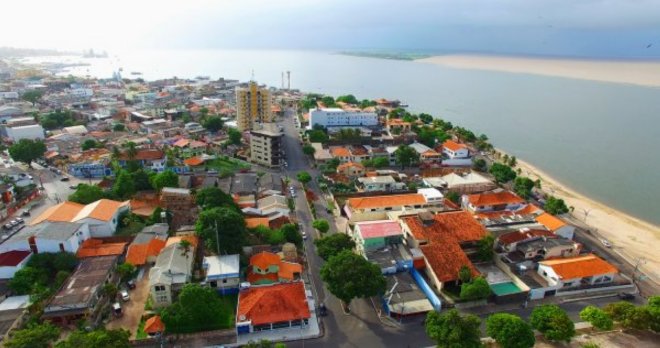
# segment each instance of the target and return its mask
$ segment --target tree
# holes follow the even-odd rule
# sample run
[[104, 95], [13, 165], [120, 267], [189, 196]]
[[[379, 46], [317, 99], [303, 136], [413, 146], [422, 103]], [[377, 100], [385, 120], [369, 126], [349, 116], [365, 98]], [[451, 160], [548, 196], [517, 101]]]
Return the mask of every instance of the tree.
[[461, 283], [467, 283], [471, 282], [472, 278], [472, 272], [470, 268], [466, 265], [463, 265], [459, 270], [458, 274], [458, 278]]
[[115, 195], [121, 199], [126, 199], [131, 197], [136, 191], [134, 182], [131, 175], [128, 171], [124, 170], [120, 170], [113, 185], [112, 191]]
[[239, 131], [233, 128], [229, 128], [227, 132], [229, 139], [230, 144], [239, 145], [241, 144], [242, 140], [242, 133]]
[[112, 129], [113, 131], [118, 132], [125, 131], [125, 129], [126, 129], [124, 124], [118, 123], [119, 124], [115, 124]]
[[104, 285], [102, 290], [109, 300], [112, 301], [115, 299], [118, 292], [118, 289], [116, 285], [112, 283], [108, 283]]
[[430, 338], [437, 343], [437, 347], [442, 348], [481, 348], [480, 333], [480, 327], [481, 321], [477, 316], [469, 314], [462, 317], [456, 309], [451, 309], [443, 312], [432, 311], [428, 312], [425, 322], [425, 331]]
[[497, 313], [488, 317], [486, 324], [486, 331], [489, 336], [495, 339], [500, 347], [505, 348], [530, 348], [534, 346], [535, 342], [535, 338], [534, 333], [530, 325], [523, 320], [518, 316], [506, 313]]
[[547, 212], [553, 215], [559, 215], [567, 213], [569, 210], [565, 203], [563, 199], [559, 199], [553, 196], [549, 196], [546, 201], [543, 207]]
[[231, 196], [220, 189], [216, 187], [207, 187], [209, 188], [204, 188], [198, 191], [196, 195], [196, 203], [205, 210], [212, 208], [223, 207], [230, 208], [237, 211], [240, 211], [240, 209]]
[[400, 145], [395, 152], [395, 162], [403, 169], [408, 166], [410, 166], [418, 162], [419, 158], [419, 154], [412, 147], [405, 145]]
[[217, 116], [213, 116], [206, 118], [206, 119], [203, 124], [203, 127], [207, 129], [209, 131], [214, 133], [222, 129], [223, 125], [223, 122], [221, 118]]
[[349, 95], [345, 95], [337, 97], [336, 101], [339, 102], [344, 102], [344, 103], [356, 105], [360, 103], [354, 95], [350, 94]]
[[581, 319], [588, 322], [595, 328], [599, 330], [611, 330], [613, 326], [613, 321], [611, 317], [601, 309], [597, 307], [593, 306], [587, 306], [581, 311], [579, 315]]
[[575, 335], [575, 329], [574, 324], [567, 315], [566, 312], [556, 305], [549, 304], [539, 306], [534, 309], [530, 317], [530, 323], [532, 327], [544, 334], [545, 338], [551, 341], [563, 341], [570, 342], [571, 338]]
[[390, 163], [388, 158], [384, 157], [377, 157], [373, 159], [373, 166], [377, 169], [388, 167]]
[[305, 171], [301, 171], [297, 173], [297, 178], [302, 184], [306, 184], [310, 182], [312, 179], [311, 175], [307, 172]]
[[535, 186], [535, 182], [527, 177], [516, 177], [514, 181], [513, 189], [515, 193], [521, 197], [526, 199], [530, 197], [532, 190]]
[[164, 171], [157, 174], [152, 178], [151, 183], [154, 188], [159, 191], [165, 187], [169, 187], [178, 188], [178, 175], [169, 169]]
[[624, 301], [620, 301], [618, 302], [610, 303], [605, 306], [603, 310], [611, 319], [617, 322], [622, 322], [635, 307], [634, 305], [628, 302]]
[[328, 221], [324, 219], [316, 219], [318, 220], [314, 220], [312, 224], [313, 227], [318, 230], [322, 233], [326, 233], [330, 229], [330, 225]]
[[20, 295], [25, 295], [30, 293], [32, 289], [35, 284], [46, 284], [48, 280], [48, 275], [43, 269], [39, 269], [35, 267], [26, 266], [16, 272], [13, 277], [9, 281], [8, 286], [15, 294]]
[[131, 173], [131, 176], [133, 180], [134, 186], [136, 191], [140, 191], [153, 190], [153, 187], [151, 183], [152, 179], [151, 177], [157, 175], [152, 172], [148, 172], [143, 169], [139, 169]]
[[345, 250], [351, 250], [355, 247], [355, 243], [352, 238], [345, 234], [341, 233], [337, 233], [315, 240], [314, 243], [316, 246], [318, 255], [326, 261], [330, 259], [331, 257], [336, 255]]
[[80, 183], [77, 187], [75, 192], [68, 197], [68, 200], [74, 202], [82, 204], [88, 204], [99, 200], [105, 197], [104, 191], [100, 187], [96, 185], [91, 185]]
[[135, 160], [135, 159], [137, 155], [137, 146], [134, 142], [130, 141], [124, 145], [126, 148], [126, 155], [128, 159], [132, 161]]
[[22, 162], [26, 164], [31, 168], [31, 163], [32, 161], [42, 157], [46, 151], [46, 146], [43, 141], [39, 140], [21, 139], [16, 143], [9, 147], [9, 154], [14, 160]]
[[429, 114], [424, 113], [420, 113], [422, 114], [419, 114], [419, 119], [426, 124], [431, 124], [433, 121], [433, 116]]
[[660, 296], [650, 296], [648, 299], [648, 303], [647, 308], [651, 319], [649, 323], [649, 328], [656, 333], [660, 333]]
[[475, 277], [471, 282], [461, 284], [460, 299], [466, 301], [485, 299], [491, 294], [491, 290], [486, 280], [482, 277]]
[[375, 296], [384, 292], [386, 285], [386, 281], [379, 267], [349, 250], [344, 250], [329, 259], [321, 268], [320, 272], [322, 280], [327, 284], [329, 291], [342, 301], [348, 306], [353, 298], [361, 298]]
[[83, 330], [75, 331], [67, 337], [67, 339], [58, 343], [55, 347], [58, 348], [81, 348], [85, 347], [106, 348], [128, 348], [131, 346], [129, 339], [131, 334], [128, 330], [122, 329], [108, 330], [103, 328], [88, 332]]
[[284, 224], [280, 229], [281, 232], [286, 242], [294, 243], [295, 245], [299, 247], [301, 246], [303, 241], [302, 236], [299, 232], [296, 224]]
[[329, 138], [327, 134], [324, 130], [318, 129], [314, 129], [308, 133], [308, 140], [313, 143], [323, 143], [328, 142]]
[[477, 256], [480, 261], [492, 261], [494, 256], [494, 243], [495, 239], [492, 234], [488, 234], [478, 241], [477, 245], [478, 247]]
[[43, 127], [48, 130], [65, 127], [72, 126], [76, 123], [70, 110], [57, 110], [52, 112], [45, 115], [41, 115], [39, 118], [39, 121]]
[[227, 324], [225, 318], [233, 314], [233, 309], [225, 305], [220, 299], [214, 289], [196, 284], [186, 284], [181, 291], [176, 302], [170, 306], [162, 310], [161, 318], [168, 332], [175, 333], [184, 333], [213, 330], [226, 328]]
[[493, 163], [489, 170], [490, 173], [494, 176], [496, 181], [501, 184], [506, 183], [516, 178], [516, 173], [512, 168], [505, 164]]
[[51, 346], [51, 342], [57, 339], [60, 334], [60, 330], [58, 327], [54, 326], [48, 322], [45, 322], [41, 324], [28, 324], [26, 328], [13, 332], [10, 339], [4, 342], [4, 346], [8, 348], [47, 348]]
[[456, 204], [459, 204], [460, 200], [460, 196], [457, 192], [453, 191], [450, 191], [446, 193], [445, 198]]
[[652, 318], [650, 312], [646, 306], [638, 306], [640, 307], [635, 307], [629, 311], [627, 313], [625, 317], [621, 322], [621, 323], [624, 328], [641, 330], [645, 330], [649, 329]]
[[336, 103], [333, 97], [331, 96], [324, 96], [321, 98], [321, 102], [328, 108], [335, 107], [336, 105]]
[[103, 145], [99, 143], [98, 144], [96, 140], [92, 139], [87, 139], [81, 144], [81, 148], [83, 151], [95, 148], [100, 147]]
[[38, 90], [29, 90], [25, 92], [24, 92], [21, 97], [22, 99], [31, 103], [32, 103], [33, 108], [37, 102], [42, 98], [43, 94], [44, 93]]
[[247, 231], [242, 214], [233, 209], [225, 207], [218, 207], [204, 210], [200, 213], [196, 225], [196, 233], [205, 241], [205, 245], [208, 250], [217, 251], [217, 235], [220, 239], [220, 252], [224, 254], [234, 254], [241, 253], [244, 244]]
[[316, 150], [315, 149], [314, 147], [308, 144], [305, 144], [303, 147], [303, 153], [308, 156], [312, 156], [314, 155]]
[[133, 265], [130, 263], [125, 262], [117, 266], [117, 270], [116, 271], [117, 273], [120, 277], [121, 281], [126, 281], [130, 279], [136, 274], [137, 268]]
[[485, 172], [488, 170], [487, 163], [484, 159], [478, 158], [479, 159], [474, 159], [473, 162], [472, 168], [477, 171], [481, 172]]

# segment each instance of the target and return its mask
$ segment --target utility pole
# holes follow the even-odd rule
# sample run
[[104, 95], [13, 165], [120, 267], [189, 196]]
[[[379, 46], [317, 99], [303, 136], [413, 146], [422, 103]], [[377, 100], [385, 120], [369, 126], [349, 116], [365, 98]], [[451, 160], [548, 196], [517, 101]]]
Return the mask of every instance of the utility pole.
[[216, 235], [217, 253], [219, 257], [220, 255], [220, 249], [219, 244], [220, 246], [219, 239], [219, 233], [217, 221], [216, 219], [215, 223]]

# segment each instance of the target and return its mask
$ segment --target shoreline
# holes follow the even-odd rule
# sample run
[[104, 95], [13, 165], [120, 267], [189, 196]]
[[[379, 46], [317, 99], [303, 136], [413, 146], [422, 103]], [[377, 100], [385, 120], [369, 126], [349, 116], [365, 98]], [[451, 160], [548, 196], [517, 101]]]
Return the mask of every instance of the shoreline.
[[592, 81], [625, 84], [646, 87], [660, 87], [660, 60], [618, 60], [563, 58], [552, 58], [513, 56], [453, 54], [429, 57], [415, 60], [416, 62], [439, 65], [457, 69], [480, 70], [514, 73], [558, 77]]
[[[533, 180], [540, 179], [542, 184], [542, 190], [564, 200], [567, 206], [574, 207], [574, 211], [568, 214], [571, 220], [578, 220], [580, 225], [586, 225], [599, 236], [603, 237], [613, 244], [613, 249], [634, 264], [635, 259], [644, 258], [647, 262], [639, 266], [640, 270], [654, 280], [660, 279], [660, 256], [657, 252], [657, 246], [660, 242], [660, 227], [594, 200], [583, 194], [577, 192], [528, 162], [517, 158], [517, 168], [521, 169], [521, 175], [526, 176]], [[585, 223], [585, 210], [589, 212]], [[503, 154], [507, 153], [497, 149], [495, 149]]]

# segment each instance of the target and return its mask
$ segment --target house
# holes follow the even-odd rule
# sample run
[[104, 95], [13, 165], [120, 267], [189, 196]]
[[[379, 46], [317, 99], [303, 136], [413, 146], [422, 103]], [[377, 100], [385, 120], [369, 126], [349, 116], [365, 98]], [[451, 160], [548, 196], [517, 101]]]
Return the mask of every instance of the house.
[[151, 170], [157, 172], [161, 172], [166, 168], [167, 158], [166, 154], [163, 151], [155, 149], [138, 149], [134, 157], [130, 158], [126, 152], [122, 153], [119, 158], [118, 162], [121, 167], [125, 168], [129, 160], [133, 160], [137, 162], [142, 168]]
[[388, 132], [392, 135], [399, 135], [406, 134], [410, 132], [412, 127], [410, 122], [406, 122], [400, 119], [396, 118], [388, 118], [386, 122], [386, 128]]
[[28, 250], [13, 250], [0, 253], [0, 279], [9, 279], [13, 278], [15, 273], [26, 265], [32, 255], [32, 252]]
[[451, 140], [446, 140], [442, 145], [442, 153], [446, 155], [450, 159], [462, 159], [470, 157], [468, 148], [466, 144], [458, 143]]
[[499, 247], [506, 252], [512, 252], [516, 250], [518, 243], [533, 240], [539, 239], [543, 237], [550, 238], [556, 237], [554, 233], [550, 231], [537, 229], [532, 229], [524, 228], [517, 231], [502, 234], [496, 238], [495, 245]]
[[388, 192], [407, 189], [405, 183], [401, 183], [396, 181], [391, 175], [378, 175], [374, 176], [362, 177], [357, 179], [357, 185], [358, 191], [363, 192]]
[[158, 238], [154, 238], [145, 243], [137, 243], [134, 241], [128, 248], [126, 258], [126, 262], [138, 267], [148, 264], [153, 264], [163, 248], [165, 247], [166, 241]]
[[345, 163], [351, 161], [351, 153], [348, 147], [340, 146], [334, 146], [329, 149], [331, 155], [334, 159], [338, 159], [341, 163]]
[[[184, 285], [190, 281], [192, 277], [193, 267], [197, 245], [197, 240], [195, 236], [187, 236], [185, 237], [174, 237], [169, 239], [166, 245], [161, 251], [156, 259], [155, 265], [150, 269], [149, 276], [149, 281], [150, 293], [154, 303], [154, 307], [161, 307], [170, 305], [174, 300]], [[191, 250], [186, 252], [180, 244], [181, 239], [191, 241]]]
[[610, 283], [614, 280], [614, 276], [618, 273], [618, 269], [604, 260], [593, 254], [579, 256], [568, 258], [540, 261], [537, 273], [546, 280], [550, 286], [556, 286], [558, 289], [585, 286], [590, 286]]
[[75, 222], [88, 225], [89, 231], [91, 237], [108, 237], [113, 235], [117, 227], [119, 214], [129, 210], [129, 201], [122, 202], [106, 199], [102, 199], [86, 205], [68, 201], [63, 202], [49, 208], [31, 222], [30, 225], [35, 225], [44, 221], [57, 222]]
[[197, 219], [198, 208], [190, 189], [166, 187], [161, 190], [159, 206], [168, 211], [172, 212], [172, 219], [171, 223], [173, 230], [181, 226], [194, 224]]
[[240, 281], [240, 257], [237, 253], [233, 255], [209, 256], [205, 256], [203, 260], [203, 266], [206, 275], [205, 282], [210, 287], [215, 289], [221, 294], [233, 294], [238, 292]]
[[311, 145], [315, 150], [314, 154], [313, 156], [316, 163], [323, 163], [328, 161], [332, 159], [333, 157], [331, 153], [328, 149], [324, 148], [322, 143], [311, 143]]
[[348, 127], [371, 126], [377, 126], [379, 123], [379, 118], [377, 114], [372, 112], [352, 111], [346, 111], [339, 108], [318, 108], [310, 110], [310, 119], [308, 129], [312, 129], [316, 124], [327, 128], [330, 127]]
[[30, 251], [34, 253], [45, 252], [51, 253], [64, 252], [76, 253], [83, 242], [90, 238], [90, 232], [87, 224], [71, 222], [44, 221], [36, 225], [26, 226], [1, 244], [0, 245], [0, 251], [22, 250], [26, 251]]
[[562, 257], [560, 258], [578, 256], [582, 246], [578, 243], [568, 239], [544, 236], [539, 238], [516, 243], [516, 252], [522, 255], [525, 260], [541, 260]]
[[431, 282], [437, 290], [441, 290], [444, 283], [458, 280], [458, 273], [462, 266], [467, 266], [472, 272], [473, 276], [479, 275], [478, 271], [467, 256], [466, 251], [476, 247], [476, 243], [484, 237], [487, 233], [484, 227], [476, 221], [470, 213], [463, 211], [452, 211], [435, 214], [422, 213], [400, 217], [404, 234], [405, 242], [409, 247], [419, 248], [424, 256], [424, 265], [414, 266], [419, 269], [424, 269]]
[[247, 279], [251, 284], [256, 285], [271, 284], [281, 282], [292, 282], [300, 279], [302, 272], [302, 266], [297, 263], [282, 261], [280, 257], [276, 254], [264, 251], [256, 254], [251, 257], [247, 272]]
[[573, 239], [575, 232], [575, 226], [570, 225], [566, 223], [560, 219], [548, 213], [543, 213], [536, 217], [536, 221], [555, 234], [564, 238], [569, 239]]
[[196, 156], [200, 156], [205, 153], [208, 146], [205, 142], [183, 138], [181, 138], [172, 144], [173, 147], [180, 149], [182, 154], [183, 158], [188, 158]]
[[[472, 172], [465, 174], [450, 173], [439, 178], [444, 182], [444, 187], [451, 191], [463, 194], [469, 194], [488, 191], [497, 188], [496, 184], [478, 173]], [[431, 178], [424, 178], [425, 181]]]
[[285, 187], [284, 182], [281, 175], [276, 173], [266, 173], [258, 179], [259, 186], [259, 190], [258, 195], [261, 198], [270, 195], [276, 195], [274, 194], [282, 195], [285, 191]]
[[155, 315], [145, 321], [144, 327], [143, 331], [151, 337], [157, 336], [165, 331], [165, 326], [161, 319], [159, 315]]
[[3, 300], [0, 303], [0, 337], [4, 338], [10, 330], [23, 324], [25, 317], [26, 310], [27, 310], [31, 303], [30, 299], [30, 295], [24, 295], [20, 296], [12, 296], [8, 297], [2, 296]]
[[362, 164], [354, 162], [346, 162], [338, 165], [336, 169], [337, 173], [345, 175], [349, 177], [359, 177], [364, 176], [365, 172], [365, 168]]
[[471, 212], [476, 213], [496, 211], [515, 211], [523, 207], [526, 203], [525, 201], [514, 193], [510, 191], [503, 190], [503, 191], [480, 193], [478, 194], [462, 195], [462, 204], [463, 208]]
[[251, 287], [239, 293], [236, 326], [238, 335], [243, 334], [280, 329], [287, 329], [293, 327], [304, 327], [309, 324], [313, 304], [309, 303], [306, 290], [302, 281], [289, 283], [275, 284], [267, 286]]
[[442, 201], [428, 202], [423, 194], [419, 193], [410, 193], [406, 194], [384, 195], [364, 197], [352, 197], [347, 200], [344, 210], [350, 222], [381, 220], [386, 219], [387, 213], [393, 211], [401, 211], [406, 209], [433, 208], [442, 208]]
[[91, 257], [110, 256], [120, 256], [124, 254], [128, 243], [124, 242], [107, 242], [100, 239], [96, 239], [92, 238], [87, 240], [82, 243], [81, 247], [77, 250], [76, 256], [80, 259]]
[[356, 223], [353, 229], [353, 238], [356, 243], [356, 248], [359, 253], [364, 255], [365, 252], [384, 248], [393, 244], [399, 244], [402, 242], [403, 234], [400, 224], [398, 222], [389, 220], [382, 220], [378, 221], [366, 221]]
[[103, 285], [110, 283], [116, 284], [117, 280], [113, 272], [116, 266], [118, 258], [115, 256], [104, 256], [83, 259], [79, 264], [72, 275], [68, 278], [60, 289], [51, 299], [44, 308], [42, 318], [51, 322], [65, 326], [76, 323], [80, 319], [85, 318], [93, 322], [97, 319], [94, 317], [101, 312], [97, 310], [97, 306], [104, 303]]
[[415, 142], [409, 145], [409, 146], [415, 150], [418, 154], [421, 162], [426, 163], [440, 163], [442, 160], [442, 155], [434, 150], [423, 144]]

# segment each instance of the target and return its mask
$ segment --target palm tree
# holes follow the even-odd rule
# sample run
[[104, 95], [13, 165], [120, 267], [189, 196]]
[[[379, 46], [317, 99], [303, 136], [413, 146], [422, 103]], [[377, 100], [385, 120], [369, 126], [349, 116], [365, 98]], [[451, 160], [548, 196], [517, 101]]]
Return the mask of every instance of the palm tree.
[[115, 145], [113, 145], [111, 158], [114, 160], [117, 160], [120, 156], [121, 154], [119, 148]]
[[126, 154], [129, 160], [133, 160], [136, 158], [137, 154], [136, 144], [133, 142], [127, 142], [125, 145], [127, 149], [126, 152]]
[[[186, 267], [189, 267], [188, 262], [189, 254], [192, 248], [192, 245], [189, 240], [183, 239], [179, 242], [179, 247], [183, 250], [181, 255], [186, 257]], [[187, 269], [187, 273], [191, 272], [189, 271], [191, 270]]]

